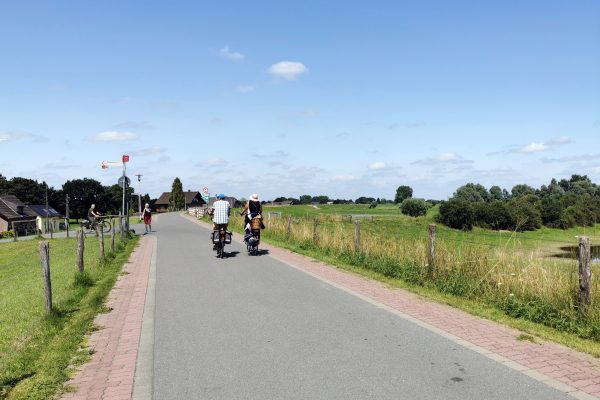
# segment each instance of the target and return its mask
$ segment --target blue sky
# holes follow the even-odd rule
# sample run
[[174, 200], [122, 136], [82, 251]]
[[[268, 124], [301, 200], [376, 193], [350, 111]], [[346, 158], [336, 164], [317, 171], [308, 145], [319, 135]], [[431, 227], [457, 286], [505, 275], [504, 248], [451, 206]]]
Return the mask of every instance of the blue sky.
[[393, 198], [396, 186], [411, 185], [417, 197], [445, 199], [463, 183], [473, 182], [510, 188], [519, 182], [539, 186], [554, 178], [584, 173], [600, 183], [600, 2], [596, 1], [368, 1], [145, 2], [139, 1], [2, 1], [0, 5], [0, 173], [6, 177], [21, 176], [47, 181], [57, 187], [68, 179], [90, 177], [112, 185], [121, 173], [118, 168], [102, 171], [100, 162], [118, 160], [123, 153], [131, 155], [130, 174], [143, 174], [141, 190], [155, 196], [169, 190], [174, 176], [180, 177], [186, 190], [209, 189], [242, 198], [256, 191], [263, 199], [309, 194], [352, 199], [362, 195]]

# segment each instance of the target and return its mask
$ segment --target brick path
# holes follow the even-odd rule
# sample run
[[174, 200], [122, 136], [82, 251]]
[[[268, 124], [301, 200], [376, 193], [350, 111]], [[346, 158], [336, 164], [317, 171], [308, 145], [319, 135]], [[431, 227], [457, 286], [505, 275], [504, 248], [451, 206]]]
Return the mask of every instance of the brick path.
[[[404, 290], [390, 287], [382, 283], [359, 276], [316, 261], [307, 257], [265, 244], [260, 247], [269, 251], [270, 256], [328, 282], [339, 288], [350, 292], [384, 307], [393, 312], [449, 339], [463, 346], [471, 349], [571, 395], [580, 399], [593, 399], [600, 398], [600, 361], [593, 357], [567, 348], [561, 345], [536, 339], [536, 343], [515, 340], [522, 332], [475, 316], [451, 307], [431, 302]], [[235, 240], [242, 235], [236, 234]], [[195, 222], [208, 226], [200, 221]]]
[[77, 391], [65, 394], [61, 399], [84, 399], [88, 400], [103, 399], [119, 400], [124, 399], [131, 399], [133, 388], [135, 369], [149, 274], [151, 258], [156, 241], [155, 237], [143, 236], [138, 246], [123, 269], [127, 273], [120, 276], [108, 299], [107, 305], [112, 311], [97, 316], [95, 323], [100, 329], [92, 334], [89, 340], [90, 347], [95, 351], [90, 362], [81, 367], [74, 378], [69, 382]]

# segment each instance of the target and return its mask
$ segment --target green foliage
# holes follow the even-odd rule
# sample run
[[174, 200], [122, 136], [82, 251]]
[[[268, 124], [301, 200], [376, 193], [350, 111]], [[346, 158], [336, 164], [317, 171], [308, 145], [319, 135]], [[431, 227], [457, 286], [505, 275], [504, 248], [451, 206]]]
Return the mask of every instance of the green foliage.
[[308, 195], [301, 195], [299, 199], [300, 204], [310, 204], [312, 201], [312, 196]]
[[12, 231], [0, 231], [0, 239], [13, 238], [14, 236], [14, 231], [10, 230]]
[[63, 192], [69, 195], [69, 201], [70, 217], [75, 218], [86, 218], [88, 210], [92, 204], [96, 204], [96, 210], [104, 214], [107, 205], [112, 206], [107, 195], [105, 187], [100, 182], [93, 179], [84, 178], [66, 181], [63, 185]]
[[368, 197], [362, 196], [358, 198], [355, 201], [356, 204], [370, 204], [377, 201], [376, 200], [376, 199], [372, 197]]
[[[482, 185], [469, 183], [457, 189], [449, 203], [440, 208], [439, 221], [449, 226], [462, 229], [470, 229], [471, 210], [473, 212], [472, 225], [499, 230], [504, 229], [523, 231], [539, 229], [543, 225], [549, 227], [567, 229], [577, 226], [591, 226], [600, 220], [600, 187], [592, 182], [587, 176], [573, 175], [570, 180], [562, 179], [559, 183], [553, 178], [548, 186], [544, 185], [538, 190], [524, 184], [515, 185], [511, 191], [511, 195], [505, 190], [493, 185], [488, 192]], [[470, 209], [466, 209], [461, 212], [454, 200], [462, 201], [462, 206], [470, 205]]]
[[438, 217], [438, 221], [452, 228], [468, 231], [472, 230], [475, 220], [475, 208], [472, 202], [458, 198], [453, 198], [440, 204], [440, 213]]
[[413, 190], [410, 186], [402, 185], [397, 188], [394, 202], [398, 204], [403, 202], [405, 200], [412, 197], [413, 195]]
[[182, 184], [179, 178], [177, 176], [173, 181], [171, 193], [169, 200], [169, 209], [173, 211], [177, 211], [181, 210], [185, 208], [185, 196], [183, 192]]
[[409, 198], [403, 201], [400, 207], [402, 214], [411, 216], [412, 217], [417, 217], [427, 215], [428, 205], [423, 199]]

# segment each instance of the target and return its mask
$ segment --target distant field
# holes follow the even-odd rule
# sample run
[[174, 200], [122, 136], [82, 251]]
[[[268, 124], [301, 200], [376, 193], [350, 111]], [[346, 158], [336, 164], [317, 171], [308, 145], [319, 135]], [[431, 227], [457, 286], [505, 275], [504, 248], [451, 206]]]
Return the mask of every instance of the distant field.
[[[289, 215], [300, 218], [326, 218], [341, 219], [343, 215], [363, 216], [372, 216], [374, 220], [370, 222], [369, 218], [362, 218], [361, 222], [364, 229], [369, 232], [379, 231], [391, 236], [399, 236], [423, 238], [427, 238], [427, 226], [435, 221], [435, 217], [439, 211], [439, 206], [432, 207], [424, 217], [413, 218], [401, 214], [398, 206], [391, 204], [379, 205], [375, 208], [369, 209], [368, 205], [320, 205], [316, 206], [304, 205], [265, 207], [263, 212], [281, 212], [284, 219]], [[447, 227], [437, 223], [436, 229], [438, 238], [476, 245], [495, 247], [508, 247], [518, 250], [538, 250], [545, 255], [553, 255], [561, 252], [560, 248], [566, 246], [577, 246], [579, 236], [589, 236], [593, 244], [600, 244], [600, 224], [590, 227], [579, 227], [566, 230], [548, 228], [544, 227], [538, 230], [525, 232], [495, 231], [476, 228], [471, 232], [465, 232]]]

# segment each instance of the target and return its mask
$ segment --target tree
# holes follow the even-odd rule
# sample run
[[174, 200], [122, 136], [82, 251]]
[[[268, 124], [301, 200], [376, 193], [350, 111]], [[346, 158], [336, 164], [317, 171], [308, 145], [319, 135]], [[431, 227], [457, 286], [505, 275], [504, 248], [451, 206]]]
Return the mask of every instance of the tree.
[[185, 208], [185, 198], [182, 187], [182, 183], [178, 177], [176, 177], [173, 182], [172, 187], [171, 194], [169, 198], [169, 209], [172, 211], [179, 211]]
[[394, 200], [397, 204], [401, 203], [406, 199], [411, 198], [413, 194], [413, 189], [408, 186], [402, 185], [398, 187], [396, 191], [395, 200]]
[[422, 199], [408, 198], [403, 201], [400, 207], [402, 214], [411, 216], [412, 217], [424, 216], [427, 213], [428, 207], [427, 203]]
[[312, 196], [308, 195], [301, 195], [299, 199], [301, 205], [302, 204], [310, 204], [312, 200]]
[[[5, 194], [10, 194], [15, 196], [25, 204], [45, 204], [46, 187], [46, 183], [44, 182], [39, 183], [35, 180], [19, 177], [14, 177], [6, 183], [7, 188]], [[49, 197], [54, 189], [48, 187]]]
[[465, 200], [453, 198], [440, 204], [440, 213], [437, 217], [438, 221], [450, 227], [457, 229], [468, 230], [466, 231], [472, 230], [475, 216], [473, 204]]
[[104, 214], [107, 212], [105, 210], [106, 204], [110, 202], [106, 193], [106, 188], [99, 182], [93, 179], [84, 178], [82, 179], [69, 180], [62, 185], [63, 193], [69, 195], [69, 201], [70, 217], [78, 219], [86, 217], [91, 204], [96, 204], [97, 210]]
[[503, 194], [502, 190], [499, 186], [495, 185], [489, 189], [490, 200], [493, 201], [499, 200], [503, 200]]
[[512, 199], [509, 203], [509, 207], [515, 230], [520, 231], [526, 231], [535, 230], [541, 227], [542, 223], [542, 218], [539, 204], [539, 200], [537, 196], [531, 194]]
[[490, 195], [485, 187], [480, 184], [469, 183], [462, 186], [457, 189], [452, 198], [458, 199], [469, 202], [488, 202], [490, 199]]
[[525, 184], [518, 184], [513, 187], [511, 191], [512, 197], [513, 199], [521, 197], [528, 195], [535, 195], [536, 192], [535, 189]]
[[358, 198], [355, 201], [356, 204], [369, 204], [375, 201], [375, 198], [362, 196]]

